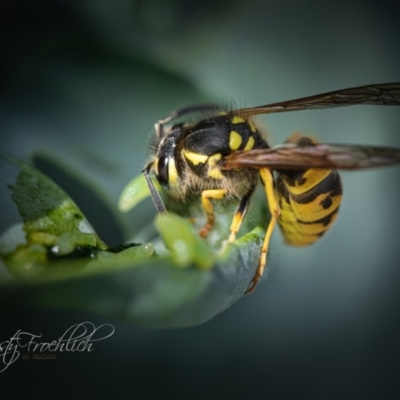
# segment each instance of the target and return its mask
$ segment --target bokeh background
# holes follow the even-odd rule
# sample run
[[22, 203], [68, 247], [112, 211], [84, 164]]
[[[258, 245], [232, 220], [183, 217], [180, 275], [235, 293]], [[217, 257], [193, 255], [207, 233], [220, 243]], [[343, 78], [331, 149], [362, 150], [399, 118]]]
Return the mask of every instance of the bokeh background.
[[[36, 164], [70, 193], [104, 240], [112, 246], [136, 234], [155, 214], [150, 200], [125, 216], [116, 210], [117, 197], [126, 183], [140, 171], [146, 159], [146, 139], [155, 121], [180, 106], [207, 101], [233, 102], [241, 106], [259, 105], [357, 85], [400, 81], [400, 32], [398, 4], [390, 1], [268, 1], [106, 0], [53, 1], [3, 0], [0, 6], [0, 28], [2, 43], [0, 71], [0, 148]], [[10, 308], [1, 312], [0, 341], [9, 339], [18, 329], [43, 335], [48, 341], [58, 337], [71, 325], [88, 320], [96, 324], [112, 323], [117, 331], [113, 337], [97, 344], [93, 353], [59, 353], [55, 361], [20, 360], [0, 375], [1, 386], [9, 398], [156, 398], [174, 394], [186, 398], [395, 398], [399, 393], [400, 364], [399, 325], [400, 246], [399, 167], [343, 174], [344, 199], [337, 223], [325, 238], [310, 248], [297, 250], [284, 245], [279, 231], [274, 234], [269, 260], [269, 272], [256, 291], [216, 318], [197, 328], [170, 330], [150, 330], [95, 315], [53, 310]], [[273, 144], [278, 144], [297, 129], [326, 142], [400, 146], [400, 113], [397, 107], [358, 106], [329, 110], [272, 115], [262, 119]]]

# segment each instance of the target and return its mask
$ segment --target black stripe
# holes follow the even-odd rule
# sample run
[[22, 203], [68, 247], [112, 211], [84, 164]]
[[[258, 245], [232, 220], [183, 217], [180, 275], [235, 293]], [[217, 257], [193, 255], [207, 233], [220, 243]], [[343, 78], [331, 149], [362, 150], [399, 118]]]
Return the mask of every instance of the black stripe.
[[339, 208], [339, 205], [336, 209], [326, 216], [325, 217], [318, 220], [312, 221], [304, 221], [297, 219], [297, 222], [305, 225], [320, 224], [320, 223], [324, 225], [322, 226], [328, 226], [331, 222], [333, 216], [338, 212]]
[[333, 202], [332, 203], [332, 199], [329, 194], [325, 199], [320, 202], [320, 205], [325, 209], [329, 209], [331, 207]]
[[320, 195], [324, 193], [329, 193], [329, 197], [332, 198], [338, 195], [342, 194], [342, 190], [341, 183], [339, 175], [336, 170], [332, 170], [329, 175], [325, 178], [319, 183], [305, 193], [297, 194], [292, 194], [289, 190], [290, 199], [294, 201], [299, 204], [307, 204], [312, 202]]
[[250, 202], [250, 200], [255, 190], [256, 186], [257, 185], [253, 185], [249, 190], [242, 198], [238, 207], [235, 213], [240, 213], [244, 216], [247, 212]]
[[[276, 186], [278, 191], [282, 196], [285, 199], [286, 203], [290, 204], [290, 195], [288, 190], [286, 186], [282, 177], [279, 174], [276, 180]], [[281, 209], [282, 208], [282, 204], [280, 204]], [[263, 185], [265, 184], [262, 181]]]

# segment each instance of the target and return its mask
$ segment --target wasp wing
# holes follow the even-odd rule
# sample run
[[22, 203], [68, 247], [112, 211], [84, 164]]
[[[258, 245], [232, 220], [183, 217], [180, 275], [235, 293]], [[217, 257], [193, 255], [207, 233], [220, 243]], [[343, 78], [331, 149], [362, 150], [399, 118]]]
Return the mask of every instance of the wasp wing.
[[252, 115], [311, 109], [323, 109], [341, 106], [356, 105], [400, 105], [400, 83], [390, 83], [388, 84], [375, 84], [334, 91], [297, 99], [264, 105], [256, 107], [240, 109], [233, 111], [233, 115], [239, 115], [244, 117], [248, 117]]
[[300, 146], [293, 144], [284, 144], [278, 147], [267, 149], [258, 149], [247, 151], [237, 151], [225, 157], [221, 164], [221, 169], [226, 170], [243, 167], [250, 168], [291, 169], [326, 168], [343, 169], [359, 169], [398, 164], [400, 163], [400, 149], [395, 148], [340, 144], [322, 144], [306, 146]]

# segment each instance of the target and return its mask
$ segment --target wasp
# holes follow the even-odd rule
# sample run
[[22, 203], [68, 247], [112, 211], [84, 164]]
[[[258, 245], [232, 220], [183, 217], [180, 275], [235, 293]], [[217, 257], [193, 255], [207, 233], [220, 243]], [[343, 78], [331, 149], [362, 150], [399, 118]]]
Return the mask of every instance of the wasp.
[[338, 169], [361, 169], [400, 163], [400, 149], [357, 145], [320, 144], [313, 139], [298, 133], [293, 135], [282, 145], [272, 148], [254, 121], [256, 115], [312, 109], [324, 109], [341, 106], [356, 105], [400, 105], [400, 83], [370, 85], [329, 92], [302, 98], [254, 107], [228, 111], [216, 105], [197, 105], [179, 109], [155, 124], [155, 137], [151, 146], [151, 160], [143, 170], [152, 198], [158, 211], [167, 212], [164, 204], [150, 177], [153, 173], [168, 197], [183, 202], [191, 196], [199, 196], [207, 219], [199, 234], [205, 238], [213, 227], [215, 219], [213, 201], [236, 200], [238, 205], [233, 217], [228, 241], [233, 242], [248, 209], [252, 195], [260, 181], [263, 185], [271, 217], [264, 237], [257, 271], [246, 293], [252, 292], [263, 274], [272, 233], [278, 223], [287, 244], [295, 246], [307, 246], [317, 241], [333, 224], [338, 214], [342, 198], [342, 187]]

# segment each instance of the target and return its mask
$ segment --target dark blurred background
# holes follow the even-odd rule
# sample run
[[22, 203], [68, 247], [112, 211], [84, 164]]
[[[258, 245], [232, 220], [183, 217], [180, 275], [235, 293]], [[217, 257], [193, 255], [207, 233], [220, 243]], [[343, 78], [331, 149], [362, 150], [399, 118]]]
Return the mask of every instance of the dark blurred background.
[[[111, 246], [136, 235], [155, 213], [149, 200], [127, 215], [119, 214], [115, 205], [124, 185], [140, 171], [146, 159], [146, 141], [155, 121], [179, 106], [208, 101], [232, 102], [241, 106], [259, 105], [357, 85], [400, 81], [399, 10], [396, 1], [269, 1], [105, 0], [53, 1], [3, 0], [0, 6], [1, 57], [0, 72], [0, 148], [32, 162], [58, 182], [75, 199], [103, 239]], [[280, 233], [275, 231], [269, 259], [269, 273], [254, 293], [208, 323], [191, 329], [156, 331], [93, 315], [11, 307], [1, 315], [0, 342], [11, 337], [18, 329], [43, 335], [48, 341], [60, 336], [69, 326], [87, 320], [97, 324], [112, 323], [117, 331], [113, 337], [97, 344], [93, 353], [62, 353], [53, 361], [20, 360], [0, 375], [1, 389], [10, 398], [158, 398], [174, 394], [186, 398], [393, 398], [400, 396], [399, 249], [399, 167], [343, 174], [344, 198], [338, 221], [326, 237], [310, 248], [297, 250], [283, 245]], [[299, 130], [326, 142], [400, 146], [400, 115], [398, 107], [357, 106], [339, 109], [274, 115], [264, 118], [272, 144], [283, 142], [293, 131]]]

